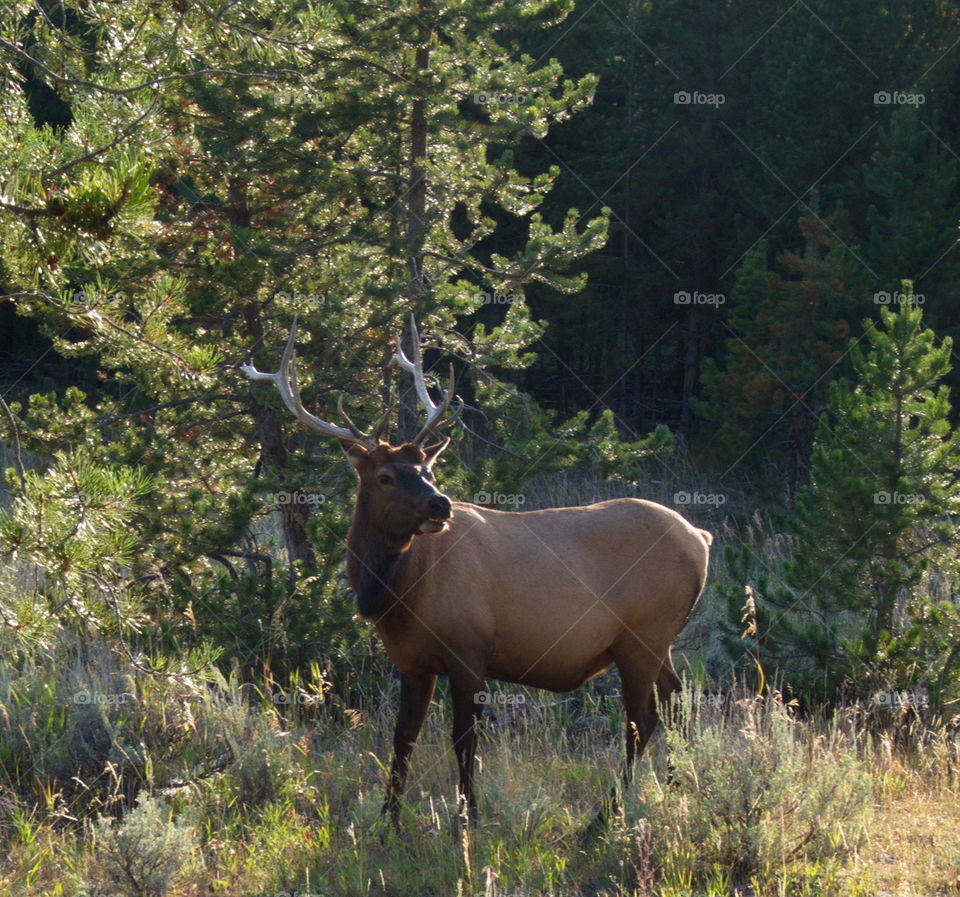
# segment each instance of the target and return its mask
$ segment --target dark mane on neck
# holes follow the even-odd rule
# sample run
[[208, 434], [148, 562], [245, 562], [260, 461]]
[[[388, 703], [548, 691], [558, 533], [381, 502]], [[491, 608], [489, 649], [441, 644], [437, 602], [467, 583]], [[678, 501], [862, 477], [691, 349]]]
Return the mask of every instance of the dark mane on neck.
[[359, 612], [366, 619], [385, 613], [406, 591], [404, 572], [408, 568], [410, 539], [400, 543], [394, 542], [381, 534], [366, 530], [360, 532], [356, 518], [350, 530], [347, 548], [347, 568], [348, 578], [357, 598]]

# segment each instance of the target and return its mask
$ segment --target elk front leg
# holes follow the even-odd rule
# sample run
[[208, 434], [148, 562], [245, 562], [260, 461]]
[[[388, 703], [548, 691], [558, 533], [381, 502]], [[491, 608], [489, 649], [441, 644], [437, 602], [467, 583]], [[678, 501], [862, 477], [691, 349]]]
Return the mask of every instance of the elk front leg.
[[464, 668], [450, 673], [450, 679], [454, 718], [452, 738], [459, 769], [459, 787], [461, 806], [466, 805], [471, 821], [475, 822], [477, 817], [476, 800], [473, 787], [473, 777], [477, 744], [477, 735], [476, 726], [483, 712], [485, 701], [481, 695], [485, 686], [484, 676], [470, 669]]
[[437, 679], [437, 675], [426, 674], [422, 675], [401, 675], [400, 705], [394, 737], [394, 751], [382, 814], [389, 812], [395, 825], [399, 822], [400, 798], [402, 796], [409, 767], [409, 759], [427, 713], [432, 697]]

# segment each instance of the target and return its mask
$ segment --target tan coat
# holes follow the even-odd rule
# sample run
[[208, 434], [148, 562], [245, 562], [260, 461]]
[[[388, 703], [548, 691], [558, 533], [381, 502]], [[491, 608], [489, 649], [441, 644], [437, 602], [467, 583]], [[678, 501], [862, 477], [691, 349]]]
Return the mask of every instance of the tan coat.
[[670, 509], [648, 501], [625, 498], [587, 506], [524, 512], [506, 512], [454, 501], [452, 518], [445, 532], [414, 538], [403, 579], [394, 589], [404, 597], [374, 620], [388, 653], [402, 673], [448, 673], [451, 661], [458, 659], [478, 676], [560, 691], [570, 690], [605, 670], [615, 659], [634, 656], [659, 669], [704, 585], [711, 537]]

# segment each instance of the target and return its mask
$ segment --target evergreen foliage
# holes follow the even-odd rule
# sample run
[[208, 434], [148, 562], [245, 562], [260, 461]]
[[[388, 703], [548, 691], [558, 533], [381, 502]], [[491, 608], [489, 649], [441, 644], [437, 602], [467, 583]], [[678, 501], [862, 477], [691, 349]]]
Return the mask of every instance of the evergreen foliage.
[[[499, 786], [505, 828], [448, 848], [440, 800], [419, 847], [369, 841], [394, 679], [369, 627], [358, 619], [342, 565], [356, 482], [338, 446], [293, 422], [274, 390], [242, 375], [242, 362], [273, 370], [294, 317], [304, 405], [332, 421], [340, 400], [363, 429], [391, 403], [390, 439], [409, 439], [418, 413], [411, 378], [389, 363], [417, 316], [432, 390], [453, 363], [465, 411], [437, 475], [449, 496], [523, 510], [528, 496], [571, 503], [615, 495], [702, 497], [677, 509], [713, 533], [716, 563], [687, 637], [687, 667], [732, 688], [728, 660], [758, 688], [710, 716], [703, 692], [687, 688], [663, 748], [674, 768], [670, 789], [648, 767], [640, 797], [611, 828], [608, 863], [581, 890], [664, 892], [846, 893], [856, 884], [836, 874], [864, 826], [868, 771], [856, 722], [814, 737], [779, 689], [811, 711], [852, 700], [902, 736], [908, 716], [944, 726], [935, 743], [953, 803], [960, 646], [956, 525], [960, 517], [953, 347], [960, 322], [957, 4], [808, 0], [779, 10], [757, 0], [506, 0], [5, 2], [0, 20], [0, 444], [7, 472], [0, 498], [0, 846], [25, 870], [12, 885], [0, 860], [0, 891], [41, 893], [38, 870], [62, 866], [49, 890], [158, 896], [201, 887], [188, 880], [194, 858], [215, 890], [422, 891], [428, 865], [442, 892], [493, 891], [511, 864], [538, 894], [565, 888], [594, 855], [532, 850], [566, 837], [600, 789], [609, 746], [590, 740], [589, 764], [556, 753], [566, 734], [545, 702], [498, 741], [502, 751], [543, 738], [531, 761], [553, 763], [576, 797], [548, 812], [531, 774], [512, 792], [524, 755]], [[893, 758], [873, 784], [878, 795], [903, 771]]]
[[798, 222], [804, 239], [803, 251], [782, 253], [778, 260], [783, 273], [769, 269], [765, 242], [749, 253], [739, 271], [732, 295], [723, 369], [709, 359], [703, 365], [704, 400], [694, 404], [717, 431], [720, 460], [731, 465], [763, 458], [791, 471], [793, 480], [799, 479], [809, 457], [814, 428], [825, 403], [829, 385], [837, 375], [848, 370], [847, 348], [856, 317], [867, 309], [866, 289], [848, 250], [819, 217], [809, 214]]
[[[842, 694], [861, 697], [941, 682], [944, 663], [949, 659], [940, 638], [921, 639], [918, 627], [933, 617], [957, 615], [955, 604], [931, 602], [922, 584], [932, 571], [951, 577], [956, 573], [955, 522], [959, 507], [957, 437], [949, 421], [949, 389], [941, 382], [949, 370], [952, 343], [948, 337], [938, 344], [934, 332], [923, 327], [921, 309], [905, 305], [898, 310], [881, 309], [882, 326], [865, 320], [863, 346], [855, 343], [849, 348], [856, 379], [831, 383], [828, 409], [817, 426], [809, 483], [800, 492], [792, 518], [796, 541], [781, 584], [766, 577], [756, 585], [756, 652], [787, 674], [793, 686], [832, 697]], [[746, 566], [743, 550], [733, 553], [732, 563], [743, 573]], [[903, 295], [912, 295], [912, 284], [903, 282]]]
[[[381, 4], [238, 7], [225, 11], [135, 0], [121, 10], [93, 3], [60, 24], [19, 9], [7, 26], [13, 60], [60, 93], [73, 112], [69, 125], [56, 130], [35, 119], [19, 67], [7, 71], [1, 219], [3, 285], [18, 314], [35, 319], [59, 356], [96, 362], [82, 393], [36, 396], [14, 409], [25, 450], [56, 460], [83, 444], [85, 464], [133, 470], [156, 485], [120, 545], [134, 555], [138, 597], [166, 620], [159, 635], [167, 644], [225, 644], [246, 664], [293, 668], [349, 625], [349, 605], [336, 581], [352, 488], [336, 447], [301, 433], [271, 390], [251, 384], [235, 367], [249, 358], [268, 368], [294, 314], [300, 323], [300, 377], [306, 402], [332, 417], [339, 392], [361, 427], [379, 415], [369, 397], [389, 397], [391, 341], [414, 309], [429, 344], [478, 367], [523, 368], [541, 328], [527, 314], [522, 290], [534, 281], [568, 292], [583, 282], [563, 270], [605, 239], [605, 216], [570, 213], [554, 228], [538, 212], [557, 175], [552, 168], [528, 175], [516, 170], [512, 146], [527, 132], [541, 134], [588, 105], [596, 78], [564, 79], [559, 64], [513, 53], [498, 42], [508, 30], [555, 25], [570, 11], [570, 3], [400, 4], [385, 13]], [[495, 294], [512, 297], [506, 312], [471, 336], [463, 321]], [[499, 214], [523, 226], [525, 237], [508, 245], [497, 239]], [[295, 656], [278, 649], [278, 631], [296, 640]], [[9, 548], [44, 548], [13, 532]], [[400, 432], [411, 410], [401, 382]], [[121, 483], [109, 506], [126, 506]]]

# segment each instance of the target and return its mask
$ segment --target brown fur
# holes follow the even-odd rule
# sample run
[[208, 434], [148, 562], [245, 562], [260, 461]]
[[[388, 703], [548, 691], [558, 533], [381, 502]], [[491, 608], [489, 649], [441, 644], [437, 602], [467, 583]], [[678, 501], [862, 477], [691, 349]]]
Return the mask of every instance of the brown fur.
[[[587, 506], [524, 512], [506, 512], [448, 500], [435, 489], [429, 469], [446, 443], [424, 450], [414, 446], [348, 447], [348, 455], [360, 478], [356, 512], [348, 542], [348, 574], [363, 613], [372, 619], [390, 657], [401, 673], [401, 706], [386, 807], [397, 814], [412, 747], [424, 718], [438, 674], [450, 677], [454, 708], [454, 740], [460, 768], [461, 793], [473, 810], [472, 773], [476, 737], [473, 724], [484, 708], [477, 696], [491, 679], [565, 692], [616, 664], [620, 672], [628, 721], [627, 770], [654, 730], [658, 718], [654, 687], [663, 701], [680, 684], [670, 659], [670, 646], [691, 611], [705, 583], [711, 537], [668, 508], [647, 501], [623, 498]], [[450, 513], [441, 532], [423, 532], [441, 524], [428, 522], [443, 509]]]

